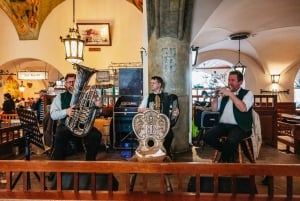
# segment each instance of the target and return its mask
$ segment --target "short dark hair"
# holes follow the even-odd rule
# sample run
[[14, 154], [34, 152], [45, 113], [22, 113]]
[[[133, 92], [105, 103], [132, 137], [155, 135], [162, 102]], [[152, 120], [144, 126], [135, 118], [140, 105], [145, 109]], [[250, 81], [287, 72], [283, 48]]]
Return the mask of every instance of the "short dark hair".
[[231, 75], [237, 75], [237, 80], [239, 81], [243, 81], [243, 75], [240, 71], [236, 70], [233, 70], [235, 71], [232, 71], [228, 74]]
[[153, 80], [157, 80], [161, 85], [161, 88], [165, 87], [164, 86], [164, 82], [162, 78], [158, 76], [154, 76], [150, 78]]
[[5, 97], [9, 99], [11, 99], [11, 97], [10, 93], [5, 93], [4, 96]]
[[66, 80], [70, 77], [75, 77], [76, 79], [76, 74], [74, 73], [68, 73], [67, 75], [66, 73], [65, 80]]

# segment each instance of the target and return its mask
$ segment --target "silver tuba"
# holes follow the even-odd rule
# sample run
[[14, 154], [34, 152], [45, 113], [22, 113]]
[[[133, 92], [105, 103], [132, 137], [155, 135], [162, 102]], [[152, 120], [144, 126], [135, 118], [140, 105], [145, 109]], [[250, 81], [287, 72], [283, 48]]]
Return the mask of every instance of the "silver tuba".
[[95, 86], [87, 87], [87, 83], [88, 83], [91, 77], [97, 70], [86, 67], [78, 64], [74, 64], [77, 69], [76, 78], [70, 106], [75, 105], [75, 111], [72, 117], [67, 116], [65, 124], [69, 130], [73, 132], [75, 136], [83, 137], [88, 134], [88, 133], [93, 126], [97, 109], [95, 105], [95, 100], [98, 96]]

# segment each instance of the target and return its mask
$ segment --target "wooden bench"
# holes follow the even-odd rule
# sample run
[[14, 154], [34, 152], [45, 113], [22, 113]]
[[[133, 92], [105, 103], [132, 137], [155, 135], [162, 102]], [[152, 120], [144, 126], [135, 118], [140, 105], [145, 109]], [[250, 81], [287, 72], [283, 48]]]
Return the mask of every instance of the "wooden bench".
[[[300, 164], [294, 164], [220, 164], [193, 162], [148, 163], [121, 161], [40, 161], [34, 160], [30, 161], [16, 160], [18, 161], [6, 160], [0, 160], [0, 171], [5, 173], [7, 180], [6, 185], [0, 185], [0, 195], [1, 199], [36, 199], [59, 200], [154, 200], [158, 201], [173, 200], [195, 201], [197, 200], [206, 201], [252, 200], [266, 200], [271, 201], [294, 200], [300, 200], [299, 192], [293, 191], [295, 187], [294, 181], [300, 177]], [[13, 178], [12, 173], [19, 172], [37, 172], [40, 177], [40, 181], [36, 182], [30, 189], [26, 188], [28, 181], [28, 174], [24, 174], [17, 187], [12, 190], [11, 185]], [[255, 187], [255, 176], [261, 177], [267, 174], [269, 177], [267, 192], [256, 192]], [[246, 177], [251, 178], [250, 183], [249, 193], [240, 193], [236, 191], [238, 183], [235, 181], [241, 177]], [[136, 173], [143, 175], [140, 188], [132, 192], [129, 191], [130, 175]], [[219, 178], [224, 176], [230, 177], [230, 185], [231, 193], [219, 193]], [[62, 188], [62, 173], [74, 174], [73, 187], [75, 188], [66, 190]], [[94, 175], [99, 173], [109, 175], [106, 182], [107, 188], [100, 190], [96, 188], [97, 182]], [[91, 176], [90, 186], [86, 189], [80, 189], [79, 183], [80, 181], [79, 173], [89, 173]], [[51, 172], [55, 172], [57, 176], [57, 189], [50, 189], [46, 187], [47, 182], [46, 175]], [[209, 192], [203, 192], [200, 187], [204, 187], [202, 179], [208, 177], [212, 178], [212, 190]], [[173, 192], [166, 192], [166, 183], [164, 177], [165, 174], [169, 174], [173, 183]], [[191, 177], [194, 177], [194, 191], [187, 191], [188, 182]], [[280, 191], [276, 188], [274, 180], [281, 178], [281, 185], [287, 186]], [[119, 184], [117, 190], [113, 190], [112, 174], [117, 177]], [[149, 185], [149, 181], [157, 183], [155, 185]]]

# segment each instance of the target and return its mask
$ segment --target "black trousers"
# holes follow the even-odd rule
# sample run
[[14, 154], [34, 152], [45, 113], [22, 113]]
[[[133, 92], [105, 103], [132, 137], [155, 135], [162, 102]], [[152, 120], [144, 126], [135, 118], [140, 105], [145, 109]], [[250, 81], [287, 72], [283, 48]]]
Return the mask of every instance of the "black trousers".
[[[71, 131], [65, 126], [65, 125], [62, 124], [58, 125], [56, 129], [54, 145], [53, 160], [65, 160], [67, 151], [68, 143], [71, 139], [77, 138], [81, 138], [82, 137], [77, 137], [73, 135]], [[84, 141], [85, 141], [87, 151], [86, 154], [86, 160], [88, 161], [92, 161], [96, 160], [96, 156], [98, 152], [99, 149], [102, 136], [100, 132], [95, 128], [93, 127], [89, 133], [84, 137]]]
[[[221, 155], [220, 162], [236, 162], [237, 150], [238, 144], [245, 138], [250, 136], [251, 134], [251, 130], [250, 132], [246, 132], [236, 125], [220, 123], [208, 130], [203, 137], [204, 142], [209, 145], [213, 147], [221, 152]], [[227, 140], [223, 142], [220, 142], [220, 138], [224, 136], [227, 137]]]
[[163, 144], [166, 150], [168, 156], [171, 156], [172, 154], [171, 150], [171, 146], [174, 134], [173, 133], [172, 129], [170, 127], [170, 129], [164, 140], [164, 143]]

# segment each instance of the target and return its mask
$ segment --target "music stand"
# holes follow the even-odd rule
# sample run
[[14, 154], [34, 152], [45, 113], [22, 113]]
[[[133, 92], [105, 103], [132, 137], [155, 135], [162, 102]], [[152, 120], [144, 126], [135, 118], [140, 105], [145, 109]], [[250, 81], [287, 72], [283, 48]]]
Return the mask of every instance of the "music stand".
[[[30, 159], [30, 153], [31, 153], [30, 149], [30, 145], [31, 143], [35, 145], [45, 151], [45, 147], [43, 141], [43, 134], [41, 134], [39, 129], [38, 120], [34, 111], [27, 110], [23, 109], [17, 109], [17, 111], [23, 131], [25, 135], [25, 152], [24, 157], [25, 155], [25, 160], [29, 161]], [[23, 172], [20, 172], [17, 176], [11, 187], [13, 189], [17, 183], [21, 176]], [[31, 187], [30, 182], [30, 172], [26, 172], [27, 176], [27, 189], [28, 191]], [[35, 171], [34, 174], [39, 181], [40, 179], [39, 175]]]
[[205, 135], [206, 130], [213, 127], [217, 122], [218, 124], [220, 113], [218, 112], [206, 111], [202, 111], [201, 116], [200, 124], [200, 128], [202, 129], [201, 133], [199, 135], [198, 140], [197, 140], [200, 145], [200, 141], [202, 141], [201, 146], [203, 151], [204, 148], [203, 135]]

